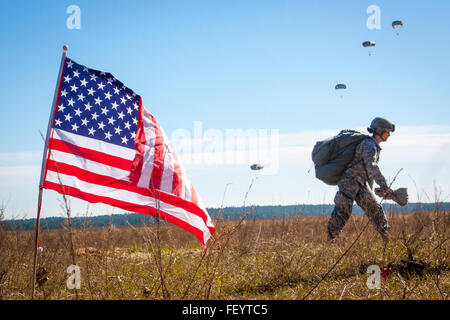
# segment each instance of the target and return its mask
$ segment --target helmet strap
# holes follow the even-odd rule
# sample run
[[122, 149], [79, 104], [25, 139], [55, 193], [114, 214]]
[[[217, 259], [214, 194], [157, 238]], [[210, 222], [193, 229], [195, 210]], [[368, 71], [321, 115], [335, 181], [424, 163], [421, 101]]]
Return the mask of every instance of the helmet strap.
[[383, 136], [384, 131], [381, 131], [381, 134], [379, 129], [378, 129], [377, 128], [373, 134], [374, 137], [378, 136], [379, 137], [381, 141], [385, 142], [387, 140], [383, 139], [382, 135]]

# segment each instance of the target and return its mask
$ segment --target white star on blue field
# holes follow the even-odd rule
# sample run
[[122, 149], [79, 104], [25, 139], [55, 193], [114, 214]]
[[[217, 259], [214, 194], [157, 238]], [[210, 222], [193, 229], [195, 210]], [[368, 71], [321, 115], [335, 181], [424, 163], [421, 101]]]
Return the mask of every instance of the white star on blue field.
[[68, 57], [66, 60], [61, 88], [61, 93], [55, 120], [55, 128], [129, 148], [134, 149], [134, 143], [138, 122], [139, 97], [132, 90], [127, 88], [110, 74], [85, 67], [76, 63]]

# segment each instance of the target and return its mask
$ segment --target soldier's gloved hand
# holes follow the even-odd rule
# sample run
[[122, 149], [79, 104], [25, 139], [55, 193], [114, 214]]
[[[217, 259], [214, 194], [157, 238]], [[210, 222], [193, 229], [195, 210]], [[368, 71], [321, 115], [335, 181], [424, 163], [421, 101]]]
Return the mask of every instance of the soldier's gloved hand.
[[384, 188], [380, 187], [381, 188], [375, 188], [375, 194], [380, 197], [386, 198], [387, 199], [391, 197], [394, 193], [394, 191], [388, 187]]
[[394, 195], [394, 191], [390, 188], [388, 187], [383, 190], [383, 195], [385, 198], [389, 198], [392, 197], [393, 193]]

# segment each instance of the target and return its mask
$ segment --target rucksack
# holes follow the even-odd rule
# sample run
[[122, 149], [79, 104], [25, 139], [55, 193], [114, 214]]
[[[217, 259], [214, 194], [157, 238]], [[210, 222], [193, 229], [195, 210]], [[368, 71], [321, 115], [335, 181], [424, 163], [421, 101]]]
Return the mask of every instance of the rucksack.
[[370, 136], [354, 130], [342, 130], [339, 134], [333, 137], [316, 143], [312, 151], [312, 160], [315, 166], [315, 174], [317, 178], [329, 185], [337, 185], [343, 173], [347, 168], [353, 159], [357, 145]]

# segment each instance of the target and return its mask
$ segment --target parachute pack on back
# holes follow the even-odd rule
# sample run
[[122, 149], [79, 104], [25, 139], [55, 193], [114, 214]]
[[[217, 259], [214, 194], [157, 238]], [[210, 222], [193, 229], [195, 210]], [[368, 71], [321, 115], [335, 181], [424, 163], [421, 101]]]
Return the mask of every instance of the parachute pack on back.
[[342, 130], [339, 134], [333, 137], [316, 143], [312, 151], [312, 160], [315, 166], [315, 174], [317, 178], [330, 185], [337, 185], [342, 175], [354, 157], [356, 147], [361, 141], [369, 136], [363, 133], [353, 130]]

